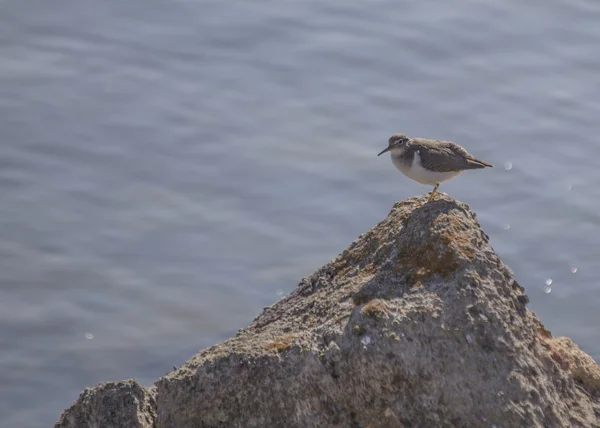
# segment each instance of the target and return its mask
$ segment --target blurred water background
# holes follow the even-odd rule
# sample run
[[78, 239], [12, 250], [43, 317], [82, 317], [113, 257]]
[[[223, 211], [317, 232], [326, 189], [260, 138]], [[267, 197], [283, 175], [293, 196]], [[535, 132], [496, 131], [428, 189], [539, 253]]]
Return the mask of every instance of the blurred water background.
[[476, 156], [496, 164], [495, 169], [468, 173], [440, 187], [475, 209], [494, 246], [525, 287], [534, 310], [555, 335], [568, 335], [599, 362], [600, 326], [600, 186], [600, 4], [596, 0], [476, 1], [331, 1], [83, 0], [2, 0], [0, 8], [0, 427], [48, 427], [85, 387], [99, 382], [134, 377], [147, 385], [200, 349], [230, 336], [269, 305], [387, 215], [394, 202], [431, 190], [402, 176], [386, 158], [376, 156], [393, 132], [461, 142]]

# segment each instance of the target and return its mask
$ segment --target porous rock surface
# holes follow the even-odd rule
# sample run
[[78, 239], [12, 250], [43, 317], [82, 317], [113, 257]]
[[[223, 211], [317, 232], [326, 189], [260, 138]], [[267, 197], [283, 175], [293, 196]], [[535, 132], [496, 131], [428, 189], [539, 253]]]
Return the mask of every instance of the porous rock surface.
[[103, 383], [93, 388], [86, 388], [73, 406], [64, 412], [56, 426], [61, 427], [102, 428], [152, 428], [156, 426], [156, 407], [153, 388], [142, 388], [137, 381], [131, 379], [123, 381]]
[[151, 389], [142, 389], [133, 381], [105, 384], [84, 392], [61, 418], [56, 427], [269, 427], [600, 427], [600, 367], [567, 338], [554, 338], [526, 306], [529, 299], [490, 245], [475, 216], [466, 205], [442, 194], [435, 202], [424, 204], [426, 198], [412, 198], [396, 204], [386, 219], [352, 243], [341, 255], [301, 282], [293, 292], [269, 308], [233, 338], [198, 353], [178, 369], [159, 379]]

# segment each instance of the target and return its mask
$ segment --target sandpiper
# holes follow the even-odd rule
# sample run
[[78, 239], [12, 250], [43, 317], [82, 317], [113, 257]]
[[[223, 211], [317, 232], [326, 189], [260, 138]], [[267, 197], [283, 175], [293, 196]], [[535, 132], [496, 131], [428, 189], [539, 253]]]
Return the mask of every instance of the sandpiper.
[[455, 177], [465, 170], [480, 169], [493, 166], [492, 164], [479, 160], [470, 154], [461, 146], [452, 142], [419, 138], [410, 138], [403, 134], [394, 134], [389, 139], [389, 146], [377, 155], [390, 151], [393, 164], [406, 176], [420, 183], [435, 186], [428, 201], [429, 202], [433, 199], [440, 184]]

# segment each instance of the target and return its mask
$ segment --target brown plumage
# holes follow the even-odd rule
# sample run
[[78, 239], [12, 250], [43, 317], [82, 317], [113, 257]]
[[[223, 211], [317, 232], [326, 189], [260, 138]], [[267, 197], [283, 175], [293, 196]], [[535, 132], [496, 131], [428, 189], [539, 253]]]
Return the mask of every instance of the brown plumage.
[[466, 151], [463, 147], [453, 142], [438, 140], [432, 140], [421, 138], [412, 138], [406, 144], [408, 150], [414, 152], [418, 150], [420, 155], [423, 167], [432, 171], [441, 172], [459, 171], [473, 169], [479, 169], [487, 167], [493, 167], [492, 164], [479, 160]]

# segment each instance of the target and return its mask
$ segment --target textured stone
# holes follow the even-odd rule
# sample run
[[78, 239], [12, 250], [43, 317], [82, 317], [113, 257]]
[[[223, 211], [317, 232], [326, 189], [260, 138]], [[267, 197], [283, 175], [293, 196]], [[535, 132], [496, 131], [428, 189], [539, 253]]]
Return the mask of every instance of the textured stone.
[[[424, 205], [425, 198], [413, 198], [396, 204], [386, 219], [352, 243], [340, 256], [301, 282], [293, 292], [265, 310], [253, 322], [228, 341], [203, 350], [179, 368], [156, 381], [156, 427], [370, 427], [599, 427], [600, 399], [597, 364], [567, 339], [552, 337], [526, 305], [529, 299], [490, 245], [469, 207], [443, 194], [438, 200]], [[66, 414], [93, 413], [81, 427], [92, 427], [108, 406], [93, 408], [81, 397]], [[123, 407], [135, 422], [139, 406]]]
[[63, 413], [55, 428], [122, 428], [126, 427], [137, 428], [151, 428], [155, 426], [156, 414], [154, 395], [154, 390], [142, 388], [136, 380], [125, 380], [118, 382], [107, 382], [92, 388], [85, 389], [75, 403]]
[[577, 345], [570, 339], [565, 337], [553, 338], [546, 337], [545, 343], [552, 358], [565, 370], [570, 371], [573, 377], [585, 390], [591, 394], [600, 395], [600, 366], [588, 355], [581, 351]]

